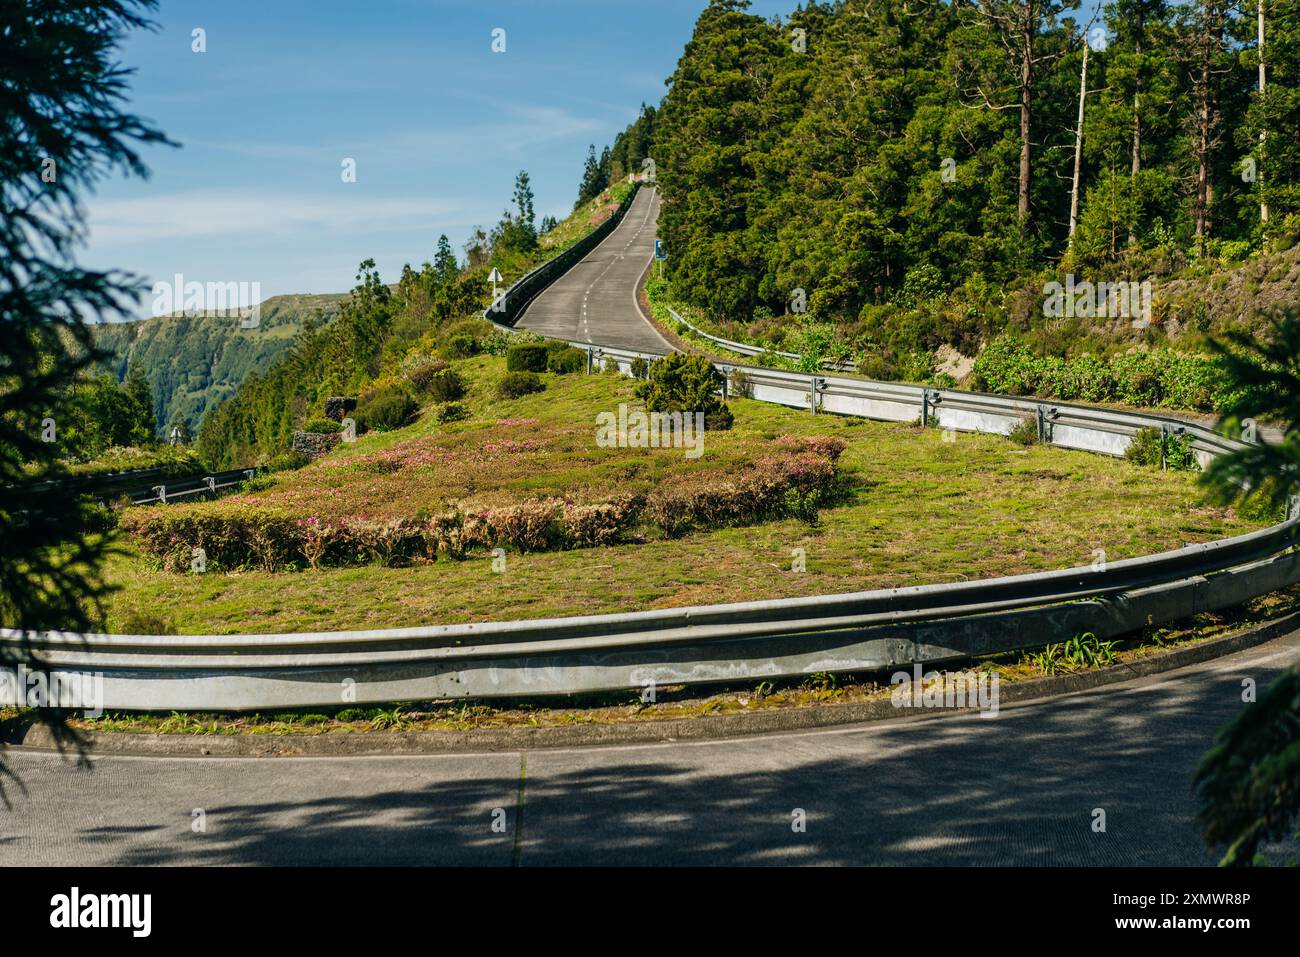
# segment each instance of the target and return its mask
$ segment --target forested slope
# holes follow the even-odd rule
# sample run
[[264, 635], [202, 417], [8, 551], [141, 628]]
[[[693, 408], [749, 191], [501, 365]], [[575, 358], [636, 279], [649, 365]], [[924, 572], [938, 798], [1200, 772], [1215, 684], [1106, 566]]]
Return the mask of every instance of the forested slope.
[[[1218, 302], [1237, 281], [1213, 278], [1295, 245], [1300, 229], [1300, 18], [1295, 3], [1273, 0], [1233, 7], [1217, 1], [1114, 0], [1096, 20], [1082, 20], [1078, 4], [1053, 0], [854, 0], [809, 4], [778, 21], [751, 15], [744, 0], [713, 0], [700, 16], [654, 119], [650, 148], [663, 197], [661, 224], [672, 296], [735, 335], [779, 343], [811, 326], [823, 326], [844, 349], [902, 367], [908, 354], [951, 344], [971, 356], [999, 334], [1012, 333], [1044, 352], [1102, 351], [1160, 344], [1173, 332], [1200, 331], [1207, 323], [1187, 321], [1190, 294], [1210, 296], [1200, 312], [1237, 314], [1214, 325], [1252, 322], [1253, 301]], [[1109, 316], [1057, 318], [1043, 315], [1045, 289], [1069, 274], [1080, 282], [1150, 282], [1154, 304], [1149, 321], [1114, 323]], [[1265, 83], [1261, 92], [1256, 14], [1265, 20]], [[1294, 304], [1289, 278], [1262, 305]], [[1266, 284], [1284, 278], [1265, 269]]]
[[138, 371], [150, 387], [154, 400], [154, 415], [160, 431], [165, 435], [177, 423], [194, 435], [207, 411], [233, 394], [248, 375], [264, 371], [288, 346], [307, 321], [326, 321], [336, 313], [344, 294], [276, 296], [262, 302], [258, 327], [242, 329], [238, 318], [231, 316], [169, 316], [95, 327], [95, 342], [110, 355], [104, 366], [123, 381], [131, 371]]

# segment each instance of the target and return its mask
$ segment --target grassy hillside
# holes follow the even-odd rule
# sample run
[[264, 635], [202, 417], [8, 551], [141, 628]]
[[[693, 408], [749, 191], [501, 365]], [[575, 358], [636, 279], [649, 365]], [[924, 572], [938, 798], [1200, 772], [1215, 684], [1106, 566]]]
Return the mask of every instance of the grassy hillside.
[[317, 318], [326, 320], [336, 312], [344, 294], [288, 295], [273, 297], [262, 303], [258, 328], [242, 329], [237, 318], [208, 316], [169, 316], [95, 327], [96, 344], [111, 354], [104, 366], [123, 380], [129, 371], [139, 369], [152, 389], [159, 432], [165, 435], [173, 423], [182, 423], [192, 435], [197, 434], [200, 421], [208, 410], [233, 394], [249, 374], [263, 372], [284, 351], [307, 320]]
[[[1091, 563], [1100, 548], [1113, 560], [1244, 531], [1251, 525], [1231, 511], [1205, 506], [1193, 476], [1067, 450], [1015, 444], [998, 436], [961, 435], [948, 443], [937, 430], [820, 415], [747, 400], [732, 401], [737, 423], [731, 432], [708, 437], [702, 458], [688, 461], [680, 450], [598, 448], [595, 416], [625, 403], [637, 407], [631, 380], [610, 375], [544, 374], [545, 391], [515, 399], [498, 397], [505, 361], [481, 356], [451, 364], [468, 384], [466, 421], [438, 423], [433, 402], [418, 421], [400, 430], [370, 435], [305, 469], [280, 474], [244, 500], [175, 506], [215, 521], [232, 510], [269, 509], [334, 521], [351, 514], [374, 515], [376, 531], [399, 518], [441, 513], [452, 501], [493, 502], [500, 497], [558, 496], [574, 501], [638, 491], [689, 472], [709, 472], [782, 449], [782, 437], [836, 436], [847, 444], [839, 463], [844, 490], [821, 509], [817, 522], [781, 515], [667, 536], [646, 525], [609, 544], [522, 552], [508, 546], [503, 572], [485, 547], [469, 552], [463, 560], [411, 555], [332, 567], [265, 570], [256, 562], [197, 575], [165, 571], [133, 545], [108, 570], [122, 590], [111, 599], [110, 626], [119, 630], [165, 606], [162, 626], [207, 633], [356, 628], [610, 612], [955, 580]], [[806, 572], [791, 569], [796, 548], [806, 554]]]
[[499, 269], [507, 285], [577, 241], [609, 216], [633, 187], [622, 182], [599, 194], [539, 238], [524, 212], [510, 214], [467, 249], [468, 262], [461, 264], [442, 241], [435, 261], [417, 269], [407, 264], [392, 285], [382, 280], [372, 259], [362, 262], [358, 284], [340, 304], [338, 316], [329, 326], [306, 332], [263, 373], [247, 380], [234, 396], [216, 406], [205, 421], [197, 440], [205, 461], [218, 468], [267, 463], [287, 452], [292, 433], [308, 420], [322, 415], [324, 398], [337, 395], [358, 397], [363, 403], [390, 395], [393, 382], [430, 360], [439, 350], [458, 356], [456, 339], [479, 336], [475, 349], [483, 348], [481, 312], [491, 304], [490, 269]]

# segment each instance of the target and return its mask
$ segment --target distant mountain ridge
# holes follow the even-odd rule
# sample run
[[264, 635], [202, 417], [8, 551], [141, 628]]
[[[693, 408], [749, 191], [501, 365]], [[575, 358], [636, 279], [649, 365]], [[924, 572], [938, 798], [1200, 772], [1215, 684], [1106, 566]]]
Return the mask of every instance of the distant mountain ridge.
[[109, 355], [102, 367], [122, 380], [132, 368], [139, 369], [152, 388], [159, 433], [165, 435], [175, 423], [182, 425], [195, 436], [205, 412], [232, 394], [249, 375], [263, 372], [288, 348], [305, 322], [315, 319], [326, 322], [333, 318], [347, 293], [280, 295], [261, 302], [259, 323], [255, 328], [243, 329], [236, 315], [173, 315], [93, 327], [96, 344]]

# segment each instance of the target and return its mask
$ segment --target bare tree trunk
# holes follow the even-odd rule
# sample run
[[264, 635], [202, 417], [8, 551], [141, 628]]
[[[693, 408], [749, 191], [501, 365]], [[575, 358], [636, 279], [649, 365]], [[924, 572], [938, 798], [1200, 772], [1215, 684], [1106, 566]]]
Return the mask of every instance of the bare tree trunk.
[[1034, 28], [1037, 16], [1035, 0], [1029, 0], [1023, 7], [1023, 21], [1021, 25], [1020, 132], [1021, 145], [1018, 190], [1018, 219], [1022, 226], [1028, 224], [1030, 212], [1032, 82], [1033, 78], [1033, 48]]
[[1209, 186], [1209, 165], [1212, 135], [1211, 80], [1214, 8], [1215, 0], [1202, 0], [1202, 20], [1199, 39], [1199, 66], [1196, 92], [1197, 140], [1195, 149], [1197, 166], [1194, 217], [1198, 256], [1205, 256], [1208, 230], [1208, 217], [1210, 197]]
[[1068, 237], [1068, 248], [1072, 248], [1078, 221], [1081, 163], [1084, 130], [1085, 108], [1087, 89], [1088, 62], [1090, 46], [1085, 36], [1083, 46], [1083, 52], [1077, 124], [1076, 129], [1075, 146]]
[[[1132, 122], [1131, 175], [1132, 188], [1136, 190], [1136, 182], [1141, 166], [1141, 147], [1142, 135], [1141, 116], [1142, 72], [1142, 59], [1144, 28], [1144, 16], [1142, 8], [1138, 6], [1135, 28], [1135, 53], [1137, 63], [1133, 101]], [[1137, 241], [1135, 225], [1131, 220], [1128, 238], [1129, 245], [1135, 245]]]
[[[1258, 60], [1258, 85], [1260, 97], [1263, 97], [1266, 87], [1266, 71], [1264, 55], [1265, 51], [1265, 17], [1264, 0], [1258, 0], [1257, 10], [1258, 18], [1258, 38], [1257, 42]], [[1256, 176], [1257, 182], [1262, 175], [1266, 131], [1262, 128], [1259, 134], [1260, 150], [1260, 156], [1256, 166]], [[1261, 186], [1260, 217], [1262, 222], [1269, 222], [1269, 207], [1263, 196], [1262, 184]]]

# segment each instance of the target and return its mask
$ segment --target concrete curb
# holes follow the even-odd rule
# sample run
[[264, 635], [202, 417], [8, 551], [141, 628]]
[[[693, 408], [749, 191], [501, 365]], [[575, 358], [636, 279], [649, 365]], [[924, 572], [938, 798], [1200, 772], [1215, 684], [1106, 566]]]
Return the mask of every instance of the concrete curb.
[[[852, 704], [807, 706], [776, 710], [669, 720], [544, 727], [494, 728], [463, 732], [439, 731], [265, 735], [252, 734], [204, 735], [92, 732], [84, 735], [87, 754], [193, 757], [357, 756], [514, 751], [721, 739], [746, 735], [798, 731], [879, 721], [922, 720], [969, 709], [900, 710], [884, 699]], [[1259, 645], [1300, 629], [1300, 611], [1224, 637], [1104, 669], [1004, 684], [999, 695], [1001, 705], [1051, 698], [1187, 667]], [[33, 725], [15, 746], [33, 750], [57, 750], [54, 738], [44, 726]]]

